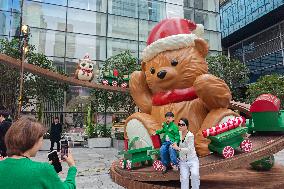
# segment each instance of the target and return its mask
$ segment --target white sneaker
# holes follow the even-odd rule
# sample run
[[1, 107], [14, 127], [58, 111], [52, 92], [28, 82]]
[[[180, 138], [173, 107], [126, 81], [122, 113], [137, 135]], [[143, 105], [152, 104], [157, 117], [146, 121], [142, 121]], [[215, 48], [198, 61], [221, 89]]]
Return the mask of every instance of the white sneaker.
[[173, 165], [173, 167], [172, 165], [173, 171], [178, 171], [179, 170], [177, 165]]

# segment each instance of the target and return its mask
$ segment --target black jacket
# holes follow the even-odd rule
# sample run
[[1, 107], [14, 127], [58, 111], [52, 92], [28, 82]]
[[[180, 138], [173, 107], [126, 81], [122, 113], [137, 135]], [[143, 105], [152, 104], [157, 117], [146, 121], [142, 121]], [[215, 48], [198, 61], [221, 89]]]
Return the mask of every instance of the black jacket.
[[2, 121], [0, 124], [0, 152], [2, 156], [6, 156], [6, 149], [5, 140], [5, 136], [12, 123], [8, 121]]
[[61, 139], [62, 125], [60, 123], [54, 124], [56, 123], [52, 123], [51, 127], [50, 136], [50, 140], [57, 141], [59, 141]]

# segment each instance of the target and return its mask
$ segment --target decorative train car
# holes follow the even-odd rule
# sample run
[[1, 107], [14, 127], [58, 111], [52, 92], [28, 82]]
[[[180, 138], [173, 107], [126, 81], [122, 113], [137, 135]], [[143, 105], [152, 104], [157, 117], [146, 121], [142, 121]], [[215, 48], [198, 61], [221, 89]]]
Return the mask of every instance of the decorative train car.
[[220, 124], [215, 127], [210, 128], [205, 130], [202, 132], [203, 136], [211, 140], [211, 142], [208, 146], [208, 147], [211, 152], [215, 152], [222, 155], [225, 158], [229, 158], [234, 156], [235, 149], [239, 147], [242, 151], [247, 152], [251, 152], [252, 148], [252, 143], [249, 139], [244, 139], [248, 129], [247, 127], [241, 127], [241, 125], [245, 122], [245, 118], [241, 117], [236, 117], [232, 119], [230, 119], [224, 123]]
[[252, 117], [252, 118], [247, 120], [246, 126], [248, 127], [248, 131], [249, 133], [262, 132], [279, 132], [284, 131], [284, 110], [280, 110], [280, 99], [270, 94], [261, 94], [251, 105], [250, 110]]
[[128, 140], [125, 140], [125, 150], [119, 152], [119, 155], [123, 155], [123, 159], [121, 159], [119, 163], [121, 168], [126, 168], [129, 170], [133, 168], [138, 166], [147, 164], [149, 165], [153, 165], [154, 169], [157, 170], [161, 171], [162, 167], [161, 162], [158, 160], [160, 152], [160, 148], [161, 144], [159, 135], [155, 135], [151, 137], [153, 144], [153, 148], [152, 146], [140, 147], [141, 146], [141, 142], [146, 142], [144, 141], [140, 141], [143, 140], [139, 137], [134, 137], [128, 144]]
[[123, 80], [120, 84], [118, 77], [119, 73], [117, 69], [115, 69], [107, 72], [105, 72], [103, 74], [102, 83], [103, 85], [107, 85], [116, 86], [116, 87], [120, 85], [120, 87], [125, 88], [128, 86], [129, 80], [129, 75], [125, 75], [123, 76]]

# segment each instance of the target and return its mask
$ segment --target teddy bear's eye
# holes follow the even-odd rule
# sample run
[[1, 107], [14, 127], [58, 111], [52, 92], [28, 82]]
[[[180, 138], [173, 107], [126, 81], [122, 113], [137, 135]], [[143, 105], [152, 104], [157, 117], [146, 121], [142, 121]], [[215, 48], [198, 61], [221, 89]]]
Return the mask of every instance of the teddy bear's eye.
[[152, 66], [150, 70], [151, 74], [154, 74], [155, 72], [155, 70]]
[[174, 59], [174, 60], [171, 61], [171, 65], [174, 66], [176, 66], [178, 63], [178, 61]]

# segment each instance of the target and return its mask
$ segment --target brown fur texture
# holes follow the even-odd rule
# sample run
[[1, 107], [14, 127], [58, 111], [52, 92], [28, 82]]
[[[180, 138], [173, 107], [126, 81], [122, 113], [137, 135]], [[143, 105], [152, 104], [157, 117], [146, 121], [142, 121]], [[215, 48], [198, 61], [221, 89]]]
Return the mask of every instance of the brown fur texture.
[[[224, 81], [212, 75], [208, 74], [208, 67], [205, 58], [208, 52], [208, 46], [205, 40], [201, 39], [195, 39], [195, 46], [169, 51], [162, 52], [148, 62], [142, 62], [142, 71], [136, 71], [131, 75], [130, 84], [130, 92], [136, 104], [144, 113], [136, 113], [127, 119], [127, 122], [132, 119], [137, 119], [141, 121], [151, 135], [153, 133], [153, 129], [161, 129], [161, 123], [165, 121], [164, 114], [170, 111], [174, 113], [176, 122], [183, 117], [189, 119], [190, 130], [195, 136], [195, 144], [198, 155], [204, 156], [209, 154], [208, 145], [211, 141], [204, 138], [201, 134], [202, 130], [208, 128], [215, 126], [219, 122], [226, 116], [230, 115], [237, 116], [237, 114], [227, 108], [231, 99], [231, 93], [228, 87]], [[158, 106], [154, 106], [152, 103], [152, 96], [157, 93], [164, 92], [175, 89], [180, 89], [189, 88], [194, 86], [198, 98], [191, 101], [185, 101]], [[157, 73], [164, 69], [167, 73], [163, 79], [157, 78]], [[178, 62], [176, 66], [171, 65], [172, 59]], [[155, 73], [150, 72], [154, 69]], [[125, 135], [127, 138], [127, 133]]]

